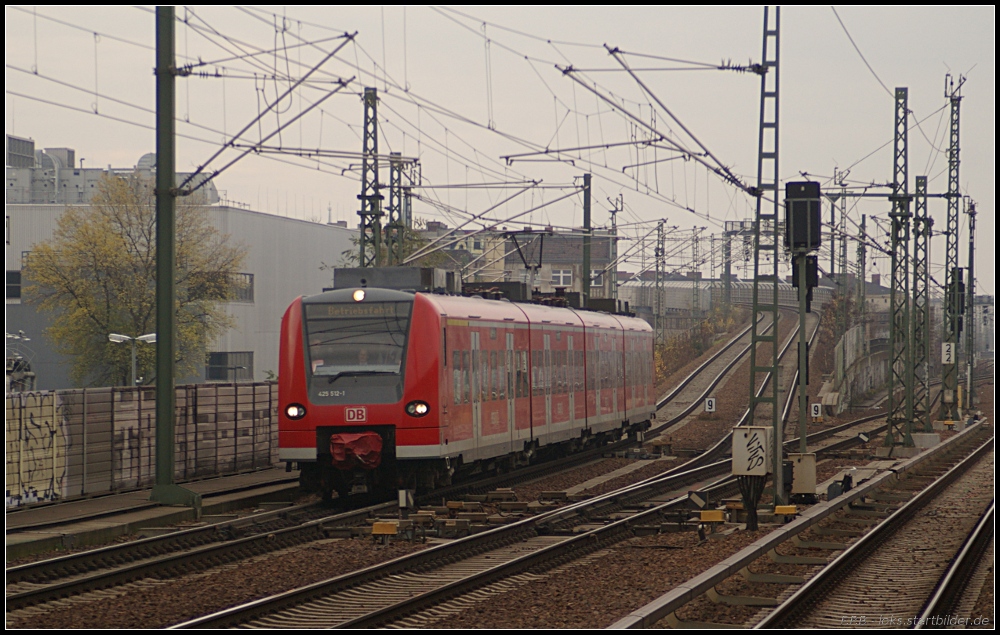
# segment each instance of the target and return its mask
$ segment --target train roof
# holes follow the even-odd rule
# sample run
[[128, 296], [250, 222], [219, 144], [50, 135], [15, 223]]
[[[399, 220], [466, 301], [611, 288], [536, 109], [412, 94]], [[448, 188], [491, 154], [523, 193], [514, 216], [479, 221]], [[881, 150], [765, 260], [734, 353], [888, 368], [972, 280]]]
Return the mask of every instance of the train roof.
[[304, 304], [341, 303], [357, 303], [353, 293], [359, 290], [365, 291], [364, 302], [390, 302], [413, 301], [417, 295], [425, 299], [433, 305], [441, 316], [463, 319], [481, 319], [522, 321], [526, 318], [530, 323], [609, 328], [618, 328], [635, 331], [652, 330], [648, 323], [642, 319], [596, 311], [550, 306], [538, 304], [486, 299], [476, 296], [463, 296], [422, 293], [370, 287], [337, 289], [301, 298]]
[[638, 331], [651, 330], [650, 326], [643, 320], [626, 316], [618, 316], [602, 312], [581, 310], [528, 303], [516, 303], [505, 300], [492, 300], [475, 297], [428, 294], [420, 294], [436, 307], [442, 316], [466, 319], [511, 319], [521, 321], [525, 318], [532, 323], [611, 328], [619, 328]]

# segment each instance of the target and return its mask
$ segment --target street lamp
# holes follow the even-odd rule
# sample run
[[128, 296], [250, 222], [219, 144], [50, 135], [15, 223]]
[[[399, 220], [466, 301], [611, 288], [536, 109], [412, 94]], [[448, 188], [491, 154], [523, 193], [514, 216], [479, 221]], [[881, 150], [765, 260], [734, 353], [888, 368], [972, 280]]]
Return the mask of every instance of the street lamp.
[[109, 335], [109, 341], [116, 343], [123, 343], [127, 341], [131, 341], [131, 384], [134, 388], [136, 384], [136, 352], [135, 343], [137, 340], [147, 343], [156, 343], [156, 334], [154, 333], [143, 335], [135, 338], [125, 335], [113, 333]]

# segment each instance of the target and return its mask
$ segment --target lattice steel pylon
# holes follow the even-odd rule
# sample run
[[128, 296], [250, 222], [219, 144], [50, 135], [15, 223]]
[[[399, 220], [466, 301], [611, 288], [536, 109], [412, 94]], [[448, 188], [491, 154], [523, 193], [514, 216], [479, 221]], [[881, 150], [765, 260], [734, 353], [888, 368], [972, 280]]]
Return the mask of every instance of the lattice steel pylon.
[[[894, 171], [891, 219], [891, 258], [892, 280], [890, 291], [890, 335], [889, 342], [890, 362], [887, 421], [888, 427], [884, 445], [889, 447], [897, 445], [913, 447], [912, 432], [913, 410], [913, 371], [910, 320], [908, 252], [910, 216], [907, 177], [907, 150], [908, 88], [898, 86], [895, 90], [894, 145]], [[895, 393], [900, 388], [904, 389], [902, 398]]]
[[700, 271], [700, 252], [699, 245], [700, 231], [702, 230], [696, 227], [692, 231], [692, 261], [693, 265], [692, 276], [693, 280], [692, 289], [692, 318], [697, 318], [701, 317], [701, 304], [699, 275]]
[[840, 273], [837, 279], [837, 286], [842, 306], [837, 318], [838, 326], [836, 341], [843, 337], [850, 325], [849, 320], [849, 304], [848, 300], [850, 292], [848, 281], [847, 268], [848, 252], [847, 235], [845, 231], [844, 220], [846, 216], [846, 204], [841, 220], [839, 238], [832, 243], [839, 246], [837, 258], [838, 269]]
[[658, 225], [657, 234], [657, 241], [655, 251], [655, 290], [656, 296], [655, 300], [654, 333], [657, 346], [663, 344], [665, 340], [664, 336], [663, 303], [663, 275], [665, 268], [665, 244], [664, 221], [660, 220]]
[[[778, 306], [779, 250], [778, 223], [779, 201], [779, 98], [780, 8], [775, 7], [772, 21], [769, 7], [765, 7], [763, 41], [757, 170], [756, 209], [754, 224], [754, 269], [749, 416], [750, 425], [771, 425], [773, 432], [773, 479], [775, 504], [784, 503], [786, 499], [783, 482], [782, 429], [778, 374]], [[769, 376], [770, 380], [765, 390], [758, 396], [756, 387], [761, 380]], [[771, 318], [758, 321], [757, 316], [762, 313]], [[765, 196], [770, 196], [772, 201], [766, 201]]]
[[378, 158], [377, 89], [373, 87], [365, 87], [363, 96], [364, 110], [363, 150], [362, 165], [362, 190], [358, 197], [361, 202], [361, 210], [357, 213], [361, 217], [359, 243], [359, 267], [377, 267], [382, 265], [382, 222], [381, 199], [378, 170]]
[[390, 172], [388, 204], [386, 207], [387, 221], [385, 225], [385, 237], [388, 266], [401, 266], [403, 258], [403, 241], [405, 233], [405, 227], [402, 212], [403, 205], [402, 176], [403, 163], [399, 152], [391, 152], [390, 157]]
[[[950, 101], [950, 139], [948, 155], [948, 207], [946, 231], [945, 280], [950, 282], [958, 266], [959, 208], [961, 197], [959, 180], [960, 152], [960, 121], [961, 87], [965, 80], [960, 75], [957, 88], [951, 80], [950, 75], [946, 75], [945, 95]], [[939, 419], [945, 421], [954, 421], [960, 418], [959, 406], [957, 397], [958, 381], [959, 302], [957, 285], [946, 284], [944, 310], [942, 348], [951, 347], [951, 363], [947, 363], [947, 356], [942, 355], [942, 395]]]
[[930, 342], [929, 266], [930, 256], [930, 238], [933, 221], [927, 214], [927, 176], [917, 176], [915, 182], [915, 205], [913, 223], [913, 293], [912, 336], [914, 379], [914, 428], [927, 433], [933, 432], [930, 414], [930, 386], [929, 382]]
[[866, 358], [868, 354], [869, 342], [867, 330], [866, 279], [867, 272], [866, 265], [866, 215], [862, 215], [859, 231], [860, 234], [857, 249], [857, 256], [859, 276], [858, 297], [858, 321], [862, 326], [863, 331], [862, 338], [863, 353]]

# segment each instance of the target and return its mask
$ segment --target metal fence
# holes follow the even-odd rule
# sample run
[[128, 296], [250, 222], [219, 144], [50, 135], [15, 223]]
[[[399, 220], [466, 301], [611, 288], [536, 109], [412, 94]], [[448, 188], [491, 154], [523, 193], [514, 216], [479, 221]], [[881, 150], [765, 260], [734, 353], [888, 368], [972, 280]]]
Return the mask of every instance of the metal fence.
[[[150, 486], [155, 482], [155, 388], [109, 388], [12, 393], [6, 396], [6, 507], [13, 507], [29, 503], [128, 490]], [[174, 476], [177, 482], [271, 467], [277, 463], [277, 382], [240, 382], [185, 385], [176, 387], [175, 456]]]

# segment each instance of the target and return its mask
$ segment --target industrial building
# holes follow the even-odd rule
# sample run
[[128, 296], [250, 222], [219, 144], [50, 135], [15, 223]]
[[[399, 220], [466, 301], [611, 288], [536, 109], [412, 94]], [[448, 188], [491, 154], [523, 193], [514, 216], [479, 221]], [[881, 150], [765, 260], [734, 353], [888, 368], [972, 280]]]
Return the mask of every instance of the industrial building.
[[[321, 292], [332, 283], [332, 274], [323, 264], [336, 264], [344, 251], [352, 248], [351, 239], [358, 233], [344, 224], [324, 224], [282, 217], [221, 203], [214, 184], [206, 183], [199, 202], [205, 205], [211, 226], [247, 248], [243, 271], [238, 272], [244, 284], [237, 298], [224, 307], [236, 323], [209, 348], [205, 365], [197, 377], [176, 378], [178, 382], [267, 380], [277, 369], [280, 320], [284, 311], [295, 297]], [[73, 148], [35, 149], [33, 140], [8, 136], [5, 218], [6, 304], [6, 352], [9, 384], [12, 372], [20, 373], [21, 388], [45, 390], [71, 387], [69, 360], [55, 352], [44, 331], [51, 323], [51, 316], [39, 312], [22, 296], [21, 271], [34, 245], [51, 238], [59, 218], [69, 206], [82, 207], [88, 205], [103, 174], [130, 174], [136, 172], [152, 177], [155, 166], [155, 154], [144, 154], [133, 168], [79, 168]]]

